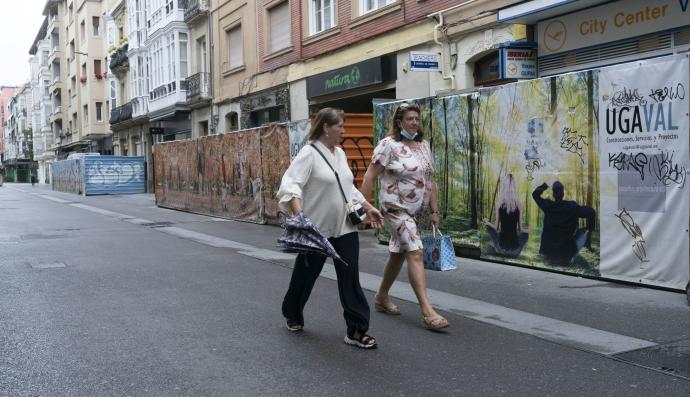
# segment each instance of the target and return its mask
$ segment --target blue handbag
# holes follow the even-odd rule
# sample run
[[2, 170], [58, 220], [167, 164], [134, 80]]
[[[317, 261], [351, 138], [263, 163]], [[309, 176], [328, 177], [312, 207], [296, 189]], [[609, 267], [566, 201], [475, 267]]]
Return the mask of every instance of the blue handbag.
[[422, 237], [423, 247], [423, 259], [425, 269], [440, 271], [453, 270], [457, 269], [454, 249], [451, 241], [448, 236], [443, 236], [439, 230], [434, 225], [433, 230], [433, 236]]

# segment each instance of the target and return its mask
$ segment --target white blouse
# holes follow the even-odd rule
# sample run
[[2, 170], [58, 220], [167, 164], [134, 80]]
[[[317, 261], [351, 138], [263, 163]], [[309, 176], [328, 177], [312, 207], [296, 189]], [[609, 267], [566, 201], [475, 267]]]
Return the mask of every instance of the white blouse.
[[[302, 209], [305, 215], [312, 220], [322, 234], [327, 237], [338, 237], [358, 230], [347, 219], [347, 208], [340, 190], [334, 173], [322, 157], [310, 144], [306, 144], [296, 156], [283, 176], [277, 196], [281, 207], [289, 214], [291, 210], [289, 203], [294, 197], [302, 199]], [[349, 202], [360, 203], [364, 202], [365, 198], [353, 185], [354, 178], [343, 150], [337, 146], [334, 153], [318, 140], [309, 143], [314, 143], [332, 166], [338, 173], [343, 190]]]

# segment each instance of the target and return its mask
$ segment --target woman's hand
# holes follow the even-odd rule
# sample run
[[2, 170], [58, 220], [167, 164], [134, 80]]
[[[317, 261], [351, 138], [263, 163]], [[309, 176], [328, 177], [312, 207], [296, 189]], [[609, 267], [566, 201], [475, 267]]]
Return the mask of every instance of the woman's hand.
[[440, 223], [440, 217], [438, 212], [432, 212], [430, 216], [430, 221], [432, 225], [438, 228], [438, 227]]
[[379, 210], [372, 206], [366, 212], [369, 219], [372, 227], [377, 229], [383, 226], [383, 221], [384, 223], [383, 216]]

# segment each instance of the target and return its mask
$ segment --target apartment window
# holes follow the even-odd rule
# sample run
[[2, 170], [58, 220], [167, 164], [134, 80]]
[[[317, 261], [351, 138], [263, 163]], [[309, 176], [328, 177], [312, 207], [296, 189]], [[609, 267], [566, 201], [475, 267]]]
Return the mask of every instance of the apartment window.
[[117, 84], [115, 80], [110, 80], [110, 91], [109, 96], [111, 105], [113, 109], [117, 107]]
[[100, 17], [96, 16], [95, 15], [92, 19], [93, 35], [96, 36], [100, 36]]
[[94, 73], [97, 78], [102, 78], [101, 60], [94, 60]]
[[70, 87], [72, 92], [75, 92], [76, 90], [76, 76], [73, 76], [71, 79]]
[[75, 57], [75, 44], [73, 39], [72, 42], [71, 40], [69, 46], [70, 56], [69, 54], [70, 60], [73, 60]]
[[80, 25], [80, 36], [84, 43], [87, 39], [86, 38], [85, 21], [82, 21]]
[[97, 102], [95, 103], [96, 107], [96, 120], [99, 122], [103, 121], [102, 113], [103, 103], [101, 102]]
[[310, 33], [312, 35], [331, 28], [335, 25], [335, 0], [310, 0]]
[[197, 39], [196, 49], [197, 51], [196, 56], [197, 72], [206, 72], [207, 68], [206, 61], [207, 51], [206, 36]]
[[286, 1], [274, 7], [273, 7], [268, 10], [269, 25], [269, 52], [272, 53], [281, 50], [290, 46], [290, 16], [289, 1]]
[[179, 49], [180, 71], [180, 79], [186, 79], [188, 76], [188, 37], [186, 33], [179, 33]]
[[88, 105], [84, 105], [83, 108], [83, 121], [84, 121], [83, 125], [86, 126], [89, 124], [89, 120]]
[[228, 52], [227, 69], [230, 70], [237, 68], [244, 65], [243, 56], [243, 46], [241, 26], [236, 27], [226, 31], [226, 35], [228, 48]]
[[364, 14], [375, 10], [383, 7], [397, 0], [360, 0], [360, 14]]

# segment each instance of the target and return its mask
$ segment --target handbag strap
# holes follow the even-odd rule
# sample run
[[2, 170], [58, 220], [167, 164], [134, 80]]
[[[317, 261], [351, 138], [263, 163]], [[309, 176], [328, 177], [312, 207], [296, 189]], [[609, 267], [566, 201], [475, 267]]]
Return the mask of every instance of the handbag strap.
[[312, 146], [320, 155], [324, 160], [329, 167], [334, 173], [341, 193], [346, 205], [348, 204], [348, 201], [345, 194], [340, 181], [339, 176], [338, 174], [330, 163], [322, 152], [312, 143], [309, 145]]

